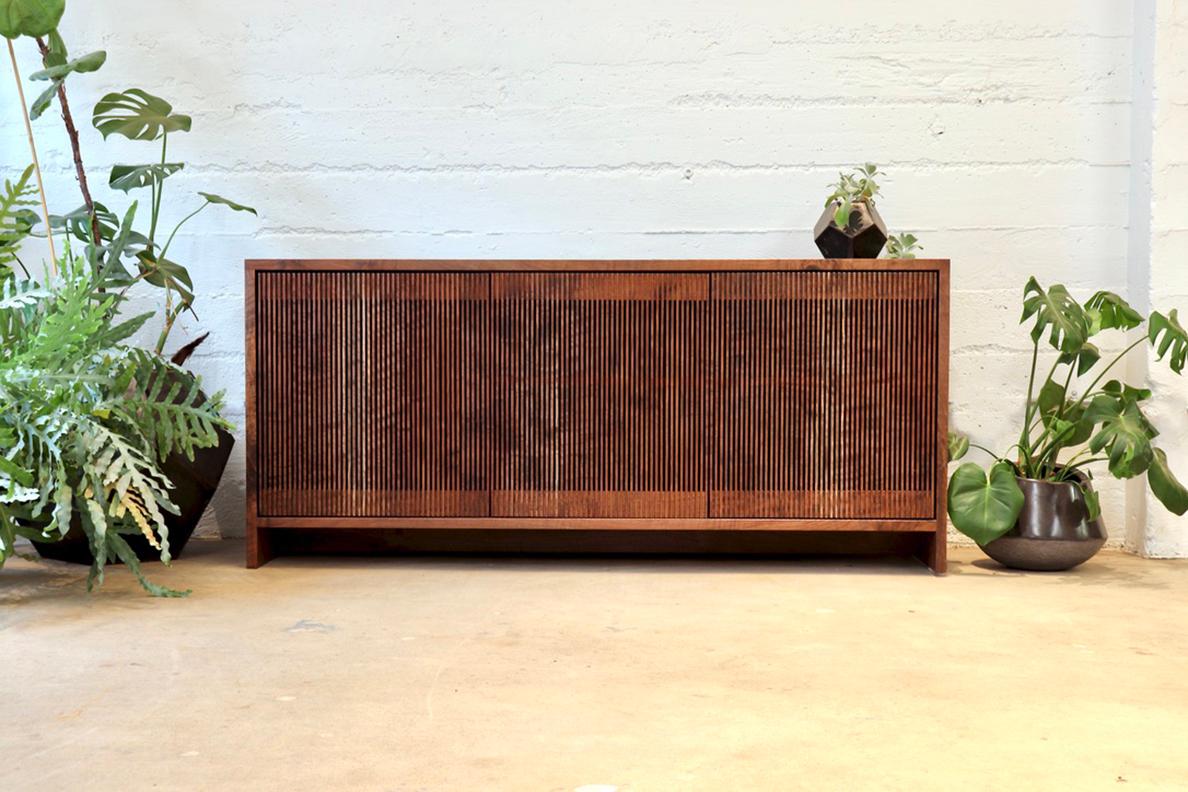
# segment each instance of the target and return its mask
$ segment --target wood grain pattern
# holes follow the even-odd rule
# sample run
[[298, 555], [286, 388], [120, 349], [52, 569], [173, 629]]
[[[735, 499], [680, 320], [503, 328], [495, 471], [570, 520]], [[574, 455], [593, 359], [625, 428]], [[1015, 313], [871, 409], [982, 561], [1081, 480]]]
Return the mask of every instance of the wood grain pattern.
[[642, 517], [705, 517], [704, 441], [706, 352], [704, 338], [710, 276], [688, 274], [542, 273], [497, 273], [493, 277], [492, 507], [491, 516]]
[[713, 427], [711, 517], [863, 518], [933, 518], [934, 502], [938, 286], [935, 272], [803, 272], [729, 273], [714, 276], [712, 337], [714, 368], [713, 392], [710, 399]]
[[255, 567], [270, 558], [279, 531], [321, 528], [652, 531], [814, 532], [842, 537], [858, 532], [895, 532], [915, 536], [910, 546], [935, 570], [944, 567], [943, 452], [947, 407], [948, 261], [322, 261], [247, 261], [248, 563]]

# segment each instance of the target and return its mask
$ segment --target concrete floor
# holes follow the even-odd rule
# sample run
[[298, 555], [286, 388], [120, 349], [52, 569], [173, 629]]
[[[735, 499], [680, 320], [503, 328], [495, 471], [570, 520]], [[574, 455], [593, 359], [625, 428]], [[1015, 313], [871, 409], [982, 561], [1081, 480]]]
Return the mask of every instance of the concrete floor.
[[0, 707], [0, 787], [6, 790], [300, 790], [545, 790], [1188, 789], [1188, 563], [1144, 560], [1109, 551], [1072, 575], [1020, 574], [994, 567], [969, 548], [955, 549], [951, 574], [938, 579], [910, 562], [548, 559], [280, 559], [257, 571], [243, 569], [241, 542], [196, 542], [174, 569], [153, 571], [158, 581], [195, 590], [188, 600], [158, 600], [143, 596], [124, 570], [112, 571], [102, 592], [88, 597], [78, 568], [17, 558], [0, 572], [0, 663], [7, 685]]

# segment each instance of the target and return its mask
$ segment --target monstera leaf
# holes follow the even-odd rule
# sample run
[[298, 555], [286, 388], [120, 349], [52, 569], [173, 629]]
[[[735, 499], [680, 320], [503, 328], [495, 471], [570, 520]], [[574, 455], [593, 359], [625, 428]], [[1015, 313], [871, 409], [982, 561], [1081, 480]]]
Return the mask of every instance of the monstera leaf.
[[1061, 364], [1071, 365], [1075, 364], [1077, 376], [1082, 376], [1101, 360], [1101, 355], [1099, 347], [1087, 341], [1076, 353], [1063, 353], [1058, 357]]
[[258, 216], [256, 210], [251, 207], [237, 203], [231, 200], [214, 194], [203, 192], [197, 193], [208, 202], [212, 204], [224, 205], [235, 211], [245, 211]]
[[1154, 447], [1152, 461], [1147, 473], [1149, 486], [1156, 498], [1170, 511], [1181, 516], [1188, 512], [1188, 490], [1180, 483], [1169, 469], [1165, 452], [1161, 449]]
[[1177, 309], [1173, 309], [1166, 316], [1159, 312], [1152, 312], [1149, 323], [1149, 340], [1157, 352], [1157, 358], [1161, 360], [1170, 350], [1169, 365], [1175, 373], [1182, 373], [1188, 354], [1188, 334], [1179, 322]]
[[109, 187], [126, 192], [134, 189], [152, 186], [157, 187], [169, 176], [183, 169], [185, 163], [155, 163], [139, 165], [126, 165], [118, 164], [113, 166], [109, 178]]
[[1089, 335], [1089, 318], [1084, 309], [1073, 299], [1064, 286], [1058, 284], [1045, 291], [1033, 276], [1025, 286], [1024, 293], [1023, 312], [1020, 324], [1035, 316], [1035, 325], [1031, 333], [1033, 341], [1038, 341], [1047, 330], [1050, 344], [1064, 353], [1078, 353]]
[[156, 140], [163, 134], [176, 131], [189, 131], [192, 123], [190, 116], [173, 113], [173, 107], [166, 101], [137, 88], [133, 88], [121, 93], [108, 93], [95, 106], [93, 114], [93, 124], [106, 138], [112, 134], [119, 134], [132, 140]]
[[1093, 398], [1086, 412], [1084, 420], [1102, 425], [1089, 441], [1090, 450], [1096, 453], [1107, 452], [1110, 472], [1118, 478], [1130, 478], [1146, 470], [1152, 461], [1152, 448], [1151, 441], [1158, 433], [1142, 414], [1134, 400], [1101, 393]]
[[947, 494], [948, 512], [954, 527], [983, 546], [1005, 534], [1013, 527], [1023, 506], [1024, 495], [1017, 482], [1014, 469], [1008, 462], [1000, 461], [991, 466], [989, 477], [978, 465], [971, 463], [962, 464], [951, 477]]
[[1094, 335], [1103, 330], [1112, 329], [1130, 330], [1142, 323], [1143, 317], [1128, 304], [1125, 300], [1114, 293], [1107, 291], [1098, 291], [1085, 304], [1085, 309], [1090, 321], [1090, 335]]
[[[72, 236], [85, 243], [92, 240], [90, 220], [90, 214], [84, 205], [64, 215], [50, 215], [50, 224], [55, 230], [64, 229]], [[100, 202], [94, 202], [94, 209], [99, 228], [101, 239], [110, 240], [118, 228], [118, 217]]]
[[138, 255], [144, 280], [151, 284], [164, 288], [171, 289], [177, 293], [184, 308], [192, 305], [194, 298], [192, 280], [187, 270], [181, 265], [167, 259], [161, 258], [149, 250], [143, 250]]
[[65, 7], [65, 0], [0, 0], [0, 35], [11, 40], [23, 36], [37, 37], [46, 35], [57, 28]]

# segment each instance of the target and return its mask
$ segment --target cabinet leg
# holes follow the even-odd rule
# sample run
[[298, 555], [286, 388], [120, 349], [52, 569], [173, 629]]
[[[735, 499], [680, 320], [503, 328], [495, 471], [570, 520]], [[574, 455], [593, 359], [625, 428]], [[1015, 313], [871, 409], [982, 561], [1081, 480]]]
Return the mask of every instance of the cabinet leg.
[[255, 569], [265, 564], [275, 557], [269, 529], [259, 528], [255, 526], [248, 526], [246, 546], [246, 566], [250, 569]]
[[947, 574], [947, 534], [938, 531], [927, 535], [923, 538], [916, 556], [937, 575]]

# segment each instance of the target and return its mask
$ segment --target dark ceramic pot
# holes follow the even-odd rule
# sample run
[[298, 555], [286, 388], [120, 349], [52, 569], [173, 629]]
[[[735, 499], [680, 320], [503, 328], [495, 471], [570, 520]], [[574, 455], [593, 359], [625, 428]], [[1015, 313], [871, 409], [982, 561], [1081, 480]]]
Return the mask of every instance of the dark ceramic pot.
[[873, 204], [863, 202], [854, 204], [849, 224], [843, 228], [838, 226], [834, 220], [837, 203], [828, 205], [814, 228], [815, 241], [823, 256], [830, 259], [847, 258], [877, 258], [888, 238], [887, 229]]
[[1088, 479], [1080, 478], [1080, 486], [1072, 482], [1056, 482], [1018, 478], [1018, 483], [1025, 496], [1024, 504], [1014, 527], [1005, 535], [983, 546], [987, 555], [1007, 567], [1036, 571], [1059, 571], [1071, 569], [1087, 561], [1099, 551], [1107, 539], [1107, 533], [1101, 517], [1089, 520], [1088, 507], [1081, 487], [1092, 489]]
[[[233, 436], [220, 429], [218, 446], [196, 450], [193, 462], [178, 454], [171, 455], [161, 467], [174, 485], [169, 496], [179, 508], [180, 514], [165, 514], [165, 521], [169, 531], [170, 554], [174, 558], [179, 558], [217, 488], [234, 444]], [[94, 560], [87, 539], [76, 518], [71, 528], [60, 541], [48, 543], [32, 542], [42, 557], [74, 563], [90, 565]], [[125, 539], [140, 561], [159, 560], [160, 552], [151, 546], [144, 536], [137, 534], [124, 534]]]

